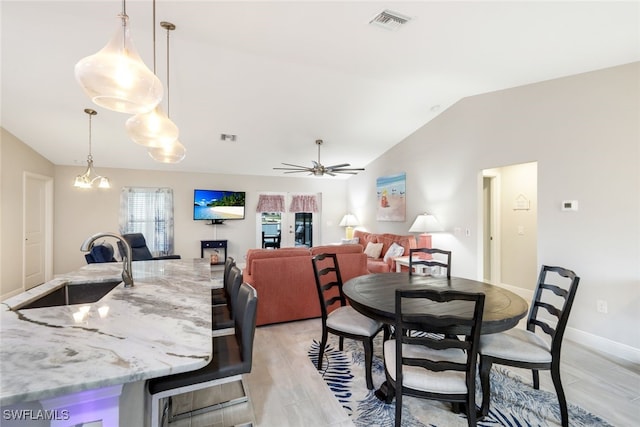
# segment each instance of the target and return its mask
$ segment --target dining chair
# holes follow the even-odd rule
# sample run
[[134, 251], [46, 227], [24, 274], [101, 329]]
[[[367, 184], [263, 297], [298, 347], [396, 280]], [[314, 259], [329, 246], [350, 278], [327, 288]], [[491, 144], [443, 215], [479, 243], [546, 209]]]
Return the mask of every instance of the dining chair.
[[235, 259], [229, 255], [226, 260], [224, 265], [223, 276], [222, 282], [223, 284], [222, 288], [218, 288], [212, 289], [211, 293], [212, 297], [212, 305], [224, 305], [228, 303], [229, 295], [229, 290], [227, 287], [227, 281], [231, 268], [236, 265]]
[[279, 249], [281, 244], [281, 231], [278, 231], [278, 234], [274, 236], [266, 236], [264, 230], [262, 233], [262, 247], [266, 249], [271, 248], [275, 249]]
[[232, 266], [228, 274], [226, 287], [229, 297], [226, 304], [218, 305], [212, 305], [212, 329], [215, 333], [220, 334], [233, 333], [229, 328], [233, 328], [236, 311], [236, 302], [239, 290], [243, 280], [242, 271], [236, 266]]
[[[386, 403], [390, 403], [395, 395], [396, 400], [395, 413], [395, 426], [400, 427], [401, 421], [403, 395], [435, 400], [453, 402], [456, 409], [463, 403], [469, 426], [476, 426], [475, 384], [476, 374], [476, 365], [485, 297], [483, 293], [472, 293], [456, 291], [441, 291], [426, 289], [397, 289], [395, 295], [395, 338], [384, 342], [383, 348], [386, 380], [390, 386]], [[434, 314], [433, 303], [442, 304], [437, 310], [442, 314]], [[425, 313], [424, 306], [430, 306], [430, 313]]]
[[[409, 255], [409, 275], [414, 274], [414, 266], [437, 267], [446, 268], [446, 275], [447, 279], [451, 279], [451, 251], [434, 248], [411, 248]], [[432, 258], [427, 259], [423, 258], [415, 257], [414, 254], [418, 254], [421, 253], [432, 255], [443, 255], [446, 257], [446, 261], [440, 259]]]
[[[573, 271], [560, 267], [542, 265], [536, 289], [529, 313], [526, 330], [516, 328], [500, 333], [484, 335], [481, 339], [479, 352], [480, 356], [480, 375], [483, 397], [481, 411], [483, 415], [488, 415], [490, 404], [490, 371], [493, 364], [500, 364], [532, 370], [534, 389], [539, 389], [539, 370], [550, 370], [559, 403], [562, 427], [568, 426], [568, 411], [560, 374], [560, 361], [562, 340], [580, 279]], [[536, 334], [536, 326], [547, 336]], [[540, 308], [545, 311], [540, 313]], [[550, 315], [553, 321], [549, 321]]]
[[[252, 357], [256, 323], [256, 314], [258, 299], [255, 289], [246, 283], [242, 283], [238, 292], [237, 307], [237, 314], [234, 325], [234, 334], [212, 338], [212, 356], [208, 365], [198, 370], [170, 375], [152, 379], [147, 382], [147, 398], [150, 398], [151, 422], [152, 427], [164, 426], [165, 418], [169, 417], [169, 422], [249, 401], [243, 382], [243, 374], [251, 373], [252, 365]], [[172, 414], [172, 396], [239, 381], [243, 389], [243, 395], [235, 399], [179, 414]], [[166, 399], [161, 415], [160, 410], [160, 403], [161, 399]]]
[[347, 304], [342, 289], [343, 284], [336, 253], [324, 253], [313, 256], [312, 261], [318, 295], [320, 303], [322, 322], [322, 333], [317, 366], [318, 370], [322, 369], [324, 352], [329, 332], [339, 337], [339, 349], [343, 351], [344, 337], [363, 342], [365, 358], [366, 383], [369, 390], [373, 389], [372, 371], [373, 349], [373, 339], [383, 328], [383, 323], [363, 315]]

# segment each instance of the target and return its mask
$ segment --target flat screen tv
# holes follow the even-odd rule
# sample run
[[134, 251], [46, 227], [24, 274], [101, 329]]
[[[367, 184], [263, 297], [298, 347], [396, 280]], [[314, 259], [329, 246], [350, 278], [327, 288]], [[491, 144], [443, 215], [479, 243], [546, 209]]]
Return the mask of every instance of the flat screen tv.
[[193, 220], [206, 220], [214, 223], [221, 223], [227, 220], [240, 220], [245, 218], [245, 192], [195, 189], [193, 207], [194, 205], [193, 216]]

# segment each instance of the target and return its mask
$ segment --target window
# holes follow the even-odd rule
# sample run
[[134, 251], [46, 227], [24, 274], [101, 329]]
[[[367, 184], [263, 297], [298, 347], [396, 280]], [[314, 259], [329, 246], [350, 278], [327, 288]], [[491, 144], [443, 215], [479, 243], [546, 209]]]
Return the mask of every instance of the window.
[[142, 233], [145, 238], [147, 245], [153, 256], [172, 255], [174, 250], [174, 241], [173, 193], [171, 188], [148, 188], [124, 187], [121, 192], [119, 221], [121, 234], [132, 233]]

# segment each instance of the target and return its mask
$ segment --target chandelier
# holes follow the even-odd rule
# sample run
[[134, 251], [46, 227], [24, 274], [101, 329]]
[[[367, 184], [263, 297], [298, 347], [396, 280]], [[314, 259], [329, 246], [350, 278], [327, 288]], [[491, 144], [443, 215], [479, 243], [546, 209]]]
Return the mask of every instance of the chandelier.
[[88, 108], [83, 111], [89, 115], [89, 153], [87, 157], [87, 168], [85, 172], [75, 178], [74, 187], [83, 188], [92, 188], [97, 181], [97, 188], [111, 188], [111, 186], [108, 178], [98, 175], [93, 168], [93, 160], [91, 152], [91, 118], [98, 113], [94, 110]]

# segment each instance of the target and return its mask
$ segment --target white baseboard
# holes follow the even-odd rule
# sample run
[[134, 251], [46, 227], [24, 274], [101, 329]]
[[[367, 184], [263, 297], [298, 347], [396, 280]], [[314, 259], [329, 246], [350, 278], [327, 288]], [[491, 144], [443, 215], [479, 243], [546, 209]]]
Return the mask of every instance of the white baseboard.
[[565, 338], [582, 345], [597, 352], [608, 354], [616, 358], [623, 359], [636, 364], [640, 364], [640, 349], [636, 348], [599, 336], [578, 329], [567, 327], [565, 331]]
[[[565, 328], [565, 338], [590, 349], [595, 352], [607, 354], [617, 358], [626, 360], [636, 364], [640, 364], [640, 349], [624, 344], [571, 327]], [[499, 285], [520, 296], [526, 300], [531, 301], [533, 297], [533, 290], [528, 290], [505, 284]]]

